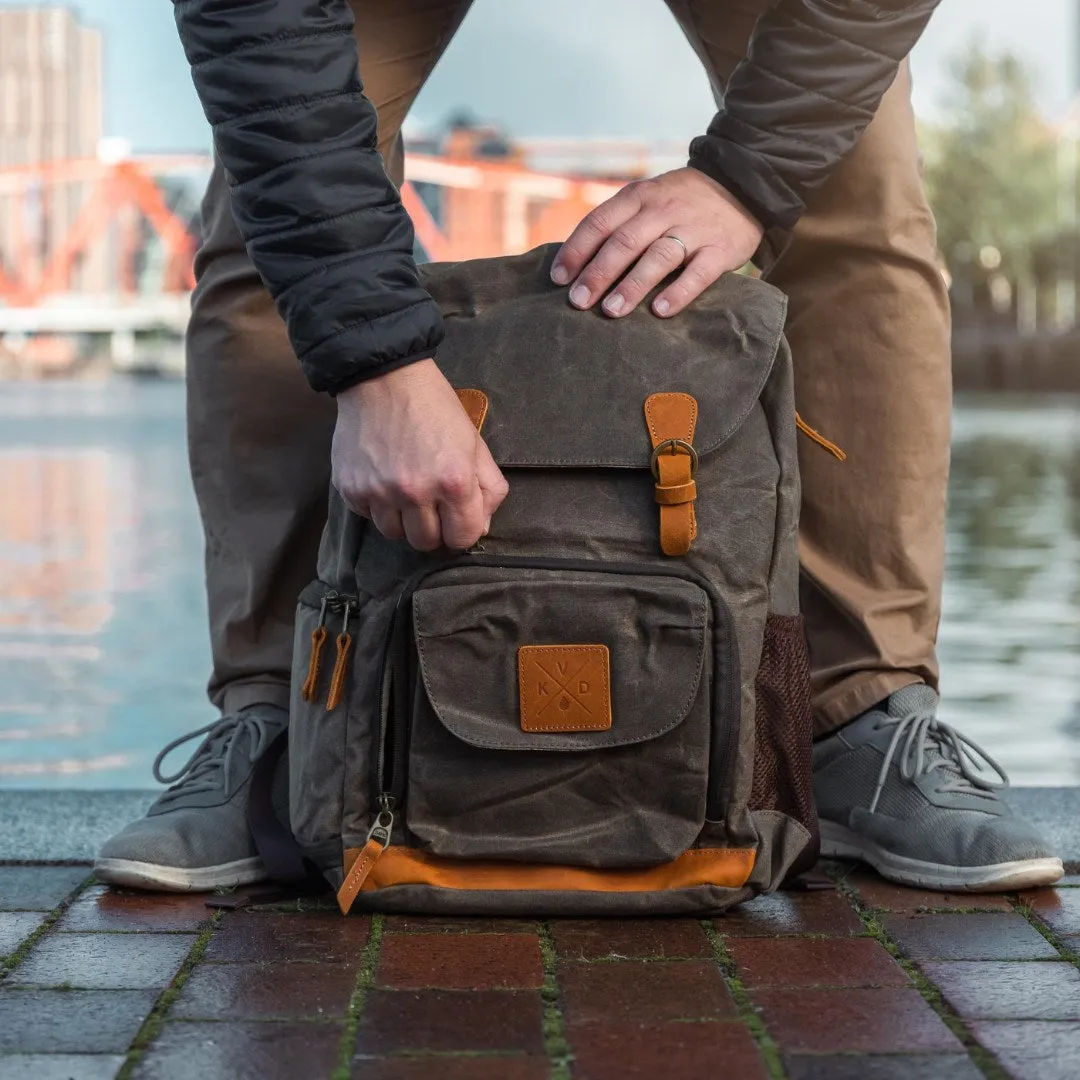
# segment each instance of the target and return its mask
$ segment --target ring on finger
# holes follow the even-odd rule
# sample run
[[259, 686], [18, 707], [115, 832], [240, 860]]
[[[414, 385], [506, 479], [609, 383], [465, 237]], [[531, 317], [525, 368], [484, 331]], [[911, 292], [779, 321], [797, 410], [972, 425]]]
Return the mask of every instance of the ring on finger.
[[683, 254], [681, 262], [685, 263], [689, 255], [688, 247], [683, 240], [673, 234], [665, 234], [663, 238], [673, 240], [682, 248]]

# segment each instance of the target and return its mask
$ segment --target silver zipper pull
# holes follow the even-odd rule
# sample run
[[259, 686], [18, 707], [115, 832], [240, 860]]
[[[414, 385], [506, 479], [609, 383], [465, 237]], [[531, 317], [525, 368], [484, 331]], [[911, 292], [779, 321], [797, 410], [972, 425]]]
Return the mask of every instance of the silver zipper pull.
[[392, 810], [394, 803], [393, 797], [385, 793], [379, 796], [379, 805], [380, 809], [375, 821], [367, 837], [369, 841], [373, 839], [384, 847], [390, 846], [394, 817]]

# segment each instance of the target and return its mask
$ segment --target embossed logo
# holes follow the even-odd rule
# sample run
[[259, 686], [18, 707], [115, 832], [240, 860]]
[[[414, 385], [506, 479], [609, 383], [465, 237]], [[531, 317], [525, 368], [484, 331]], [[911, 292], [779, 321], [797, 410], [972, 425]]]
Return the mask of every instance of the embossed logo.
[[566, 732], [610, 729], [612, 725], [610, 698], [610, 665], [608, 648], [602, 645], [519, 646], [518, 659], [521, 727], [526, 732]]

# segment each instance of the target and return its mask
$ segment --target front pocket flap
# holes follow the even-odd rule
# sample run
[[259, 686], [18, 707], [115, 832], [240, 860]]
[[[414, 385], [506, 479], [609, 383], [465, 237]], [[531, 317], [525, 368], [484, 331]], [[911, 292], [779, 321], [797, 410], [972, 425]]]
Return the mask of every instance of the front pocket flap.
[[[433, 576], [413, 597], [413, 613], [420, 673], [428, 700], [443, 726], [458, 738], [474, 746], [493, 749], [569, 751], [628, 745], [658, 737], [679, 725], [698, 696], [704, 663], [709, 609], [706, 594], [693, 583], [671, 577], [620, 573], [491, 569], [478, 567], [453, 570]], [[581, 692], [575, 660], [592, 672], [600, 647], [606, 648], [610, 716], [601, 724], [522, 723], [543, 708], [576, 715], [601, 700], [594, 685]], [[529, 686], [523, 711], [521, 681], [540, 679], [544, 685]], [[518, 652], [526, 648], [524, 668]]]

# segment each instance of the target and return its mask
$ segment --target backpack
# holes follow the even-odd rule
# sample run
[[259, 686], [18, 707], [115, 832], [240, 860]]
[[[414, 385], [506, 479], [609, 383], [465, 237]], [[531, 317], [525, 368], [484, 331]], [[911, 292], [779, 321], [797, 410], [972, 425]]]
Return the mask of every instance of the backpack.
[[422, 280], [444, 312], [446, 336], [436, 359], [509, 480], [510, 492], [482, 541], [468, 552], [421, 553], [383, 536], [332, 493], [315, 580], [299, 596], [289, 748], [291, 827], [304, 856], [334, 885], [341, 910], [530, 916], [713, 913], [777, 885], [815, 860], [818, 828], [811, 794], [810, 671], [798, 602], [796, 417], [782, 293], [759, 280], [729, 273], [675, 319], [659, 320], [643, 306], [622, 320], [573, 309], [548, 276], [557, 244], [518, 256], [425, 266]]

